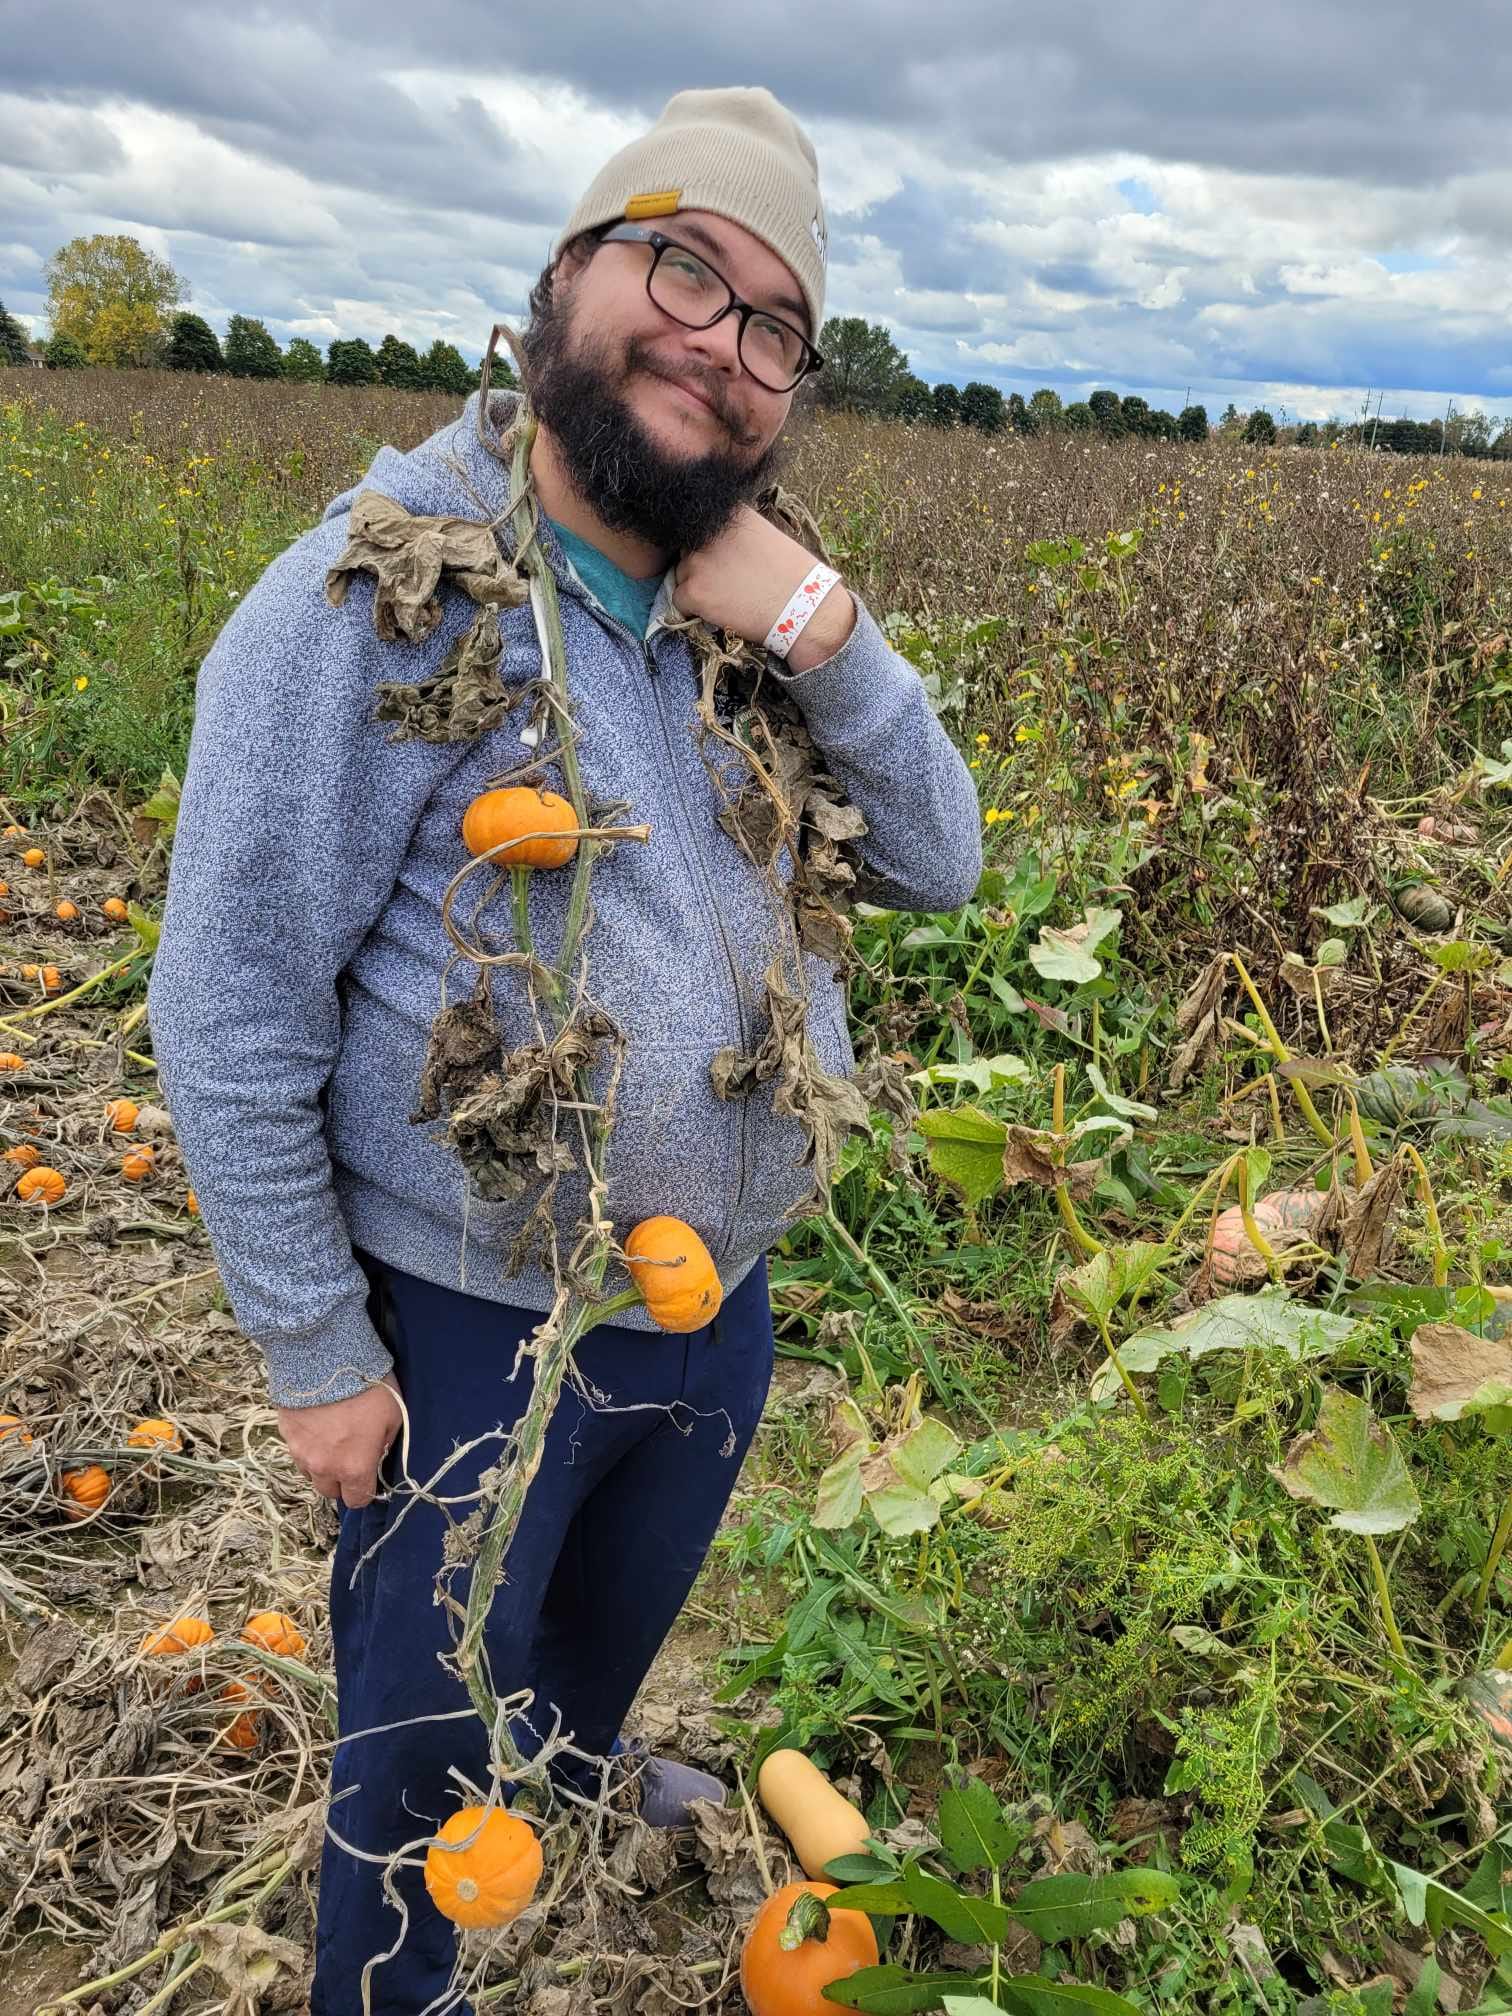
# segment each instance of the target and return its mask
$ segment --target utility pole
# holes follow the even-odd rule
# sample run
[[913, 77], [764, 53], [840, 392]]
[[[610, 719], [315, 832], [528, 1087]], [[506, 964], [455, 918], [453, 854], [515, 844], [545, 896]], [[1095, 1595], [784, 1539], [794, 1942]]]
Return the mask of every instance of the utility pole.
[[1446, 408], [1446, 412], [1441, 425], [1441, 456], [1447, 455], [1447, 427], [1449, 420], [1452, 415], [1454, 402], [1451, 396]]
[[1375, 420], [1372, 425], [1372, 430], [1370, 444], [1371, 449], [1374, 450], [1376, 438], [1376, 434], [1382, 405], [1384, 398], [1384, 388], [1382, 388], [1377, 400]]

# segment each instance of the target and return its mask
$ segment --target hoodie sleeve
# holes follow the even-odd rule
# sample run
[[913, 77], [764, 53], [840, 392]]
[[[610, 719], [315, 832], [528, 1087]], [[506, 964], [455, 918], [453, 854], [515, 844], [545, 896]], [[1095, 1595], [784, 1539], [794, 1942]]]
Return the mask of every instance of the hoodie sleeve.
[[930, 708], [919, 673], [888, 645], [873, 617], [852, 590], [857, 616], [848, 639], [830, 658], [797, 674], [774, 670], [775, 679], [793, 695], [836, 780], [868, 823], [861, 854], [878, 882], [867, 897], [900, 909], [939, 912], [955, 911], [972, 898], [982, 873], [981, 821], [977, 792], [967, 764]]
[[351, 1397], [393, 1363], [366, 1314], [368, 1287], [334, 1196], [321, 1099], [342, 1041], [338, 977], [386, 903], [427, 800], [459, 751], [413, 740], [393, 745], [372, 717], [377, 682], [416, 675], [411, 654], [374, 639], [371, 582], [358, 579], [340, 610], [326, 600], [323, 574], [345, 541], [340, 520], [307, 533], [263, 574], [222, 631], [198, 673], [196, 712], [147, 1007], [161, 1083], [220, 1272], [239, 1325], [266, 1356], [274, 1405], [312, 1405]]

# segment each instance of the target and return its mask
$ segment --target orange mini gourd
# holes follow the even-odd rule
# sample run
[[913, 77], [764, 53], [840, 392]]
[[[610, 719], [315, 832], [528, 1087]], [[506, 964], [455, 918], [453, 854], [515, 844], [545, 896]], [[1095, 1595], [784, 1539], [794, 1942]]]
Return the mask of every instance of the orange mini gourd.
[[135, 1126], [139, 1112], [138, 1106], [129, 1098], [121, 1097], [109, 1102], [105, 1109], [105, 1115], [113, 1131], [128, 1132]]
[[34, 1439], [21, 1417], [12, 1413], [0, 1413], [0, 1443], [14, 1436], [21, 1446], [31, 1446]]
[[25, 1171], [17, 1183], [16, 1195], [23, 1202], [39, 1201], [46, 1205], [56, 1204], [64, 1196], [67, 1187], [66, 1180], [60, 1171], [39, 1164]]
[[49, 964], [42, 967], [41, 975], [42, 982], [45, 992], [55, 992], [61, 987], [61, 978], [59, 970], [55, 965]]
[[150, 1146], [144, 1145], [131, 1151], [122, 1159], [121, 1174], [126, 1180], [134, 1182], [142, 1181], [153, 1172], [155, 1164], [154, 1152]]
[[77, 905], [68, 899], [63, 899], [55, 906], [55, 915], [61, 921], [72, 921], [78, 918], [79, 912]]
[[191, 1187], [186, 1193], [186, 1209], [189, 1215], [200, 1215], [196, 1194]]
[[7, 897], [10, 893], [9, 885], [0, 879], [0, 898]]
[[45, 852], [40, 848], [33, 847], [24, 851], [22, 858], [25, 865], [34, 868], [40, 868], [45, 864], [46, 858]]
[[471, 854], [481, 855], [503, 842], [528, 834], [539, 837], [520, 840], [520, 844], [493, 858], [500, 867], [557, 869], [572, 860], [578, 847], [577, 817], [570, 803], [554, 792], [522, 787], [507, 787], [484, 792], [470, 803], [463, 818], [462, 839]]
[[12, 823], [4, 827], [3, 838], [17, 838], [25, 836], [26, 830], [23, 826]]
[[[226, 1746], [244, 1752], [252, 1749], [257, 1745], [262, 1719], [260, 1710], [250, 1709], [235, 1716], [221, 1733], [218, 1741]], [[231, 1679], [220, 1689], [217, 1698], [224, 1701], [236, 1702], [252, 1699], [252, 1691], [245, 1683]]]
[[[207, 1620], [196, 1616], [183, 1616], [144, 1636], [140, 1650], [147, 1657], [176, 1657], [214, 1642], [214, 1632]], [[199, 1691], [202, 1685], [200, 1675], [186, 1676], [183, 1684], [185, 1692], [192, 1693]]]
[[127, 1438], [127, 1447], [162, 1447], [174, 1452], [182, 1450], [182, 1438], [176, 1424], [164, 1418], [150, 1417], [139, 1421], [130, 1429]]
[[0, 1053], [0, 1072], [12, 1072], [24, 1068], [25, 1060], [19, 1053], [7, 1051]]
[[[426, 1853], [424, 1883], [438, 1910], [456, 1926], [494, 1928], [510, 1924], [532, 1901], [545, 1866], [539, 1840], [526, 1821], [497, 1809], [468, 1806], [449, 1816]], [[436, 1844], [464, 1842], [477, 1830], [477, 1838], [463, 1848]]]
[[625, 1242], [628, 1270], [645, 1306], [660, 1329], [675, 1334], [691, 1333], [713, 1320], [722, 1304], [722, 1287], [711, 1256], [698, 1234], [686, 1223], [672, 1216], [657, 1215], [636, 1225]]
[[34, 1168], [41, 1160], [40, 1151], [34, 1144], [27, 1142], [18, 1144], [4, 1151], [3, 1160], [24, 1169]]
[[293, 1618], [282, 1612], [269, 1611], [253, 1614], [242, 1629], [242, 1638], [275, 1654], [291, 1658], [300, 1658], [306, 1650], [306, 1640]]
[[59, 1477], [59, 1489], [65, 1501], [62, 1509], [70, 1519], [78, 1520], [103, 1506], [110, 1494], [111, 1481], [109, 1472], [100, 1464], [91, 1464], [80, 1469], [65, 1471]]
[[106, 898], [102, 905], [102, 913], [113, 922], [126, 922], [129, 918], [128, 905], [121, 899], [116, 897]]
[[825, 1938], [807, 1937], [789, 1951], [778, 1943], [795, 1901], [806, 1892], [822, 1899], [834, 1893], [838, 1886], [815, 1881], [785, 1884], [766, 1900], [755, 1915], [743, 1944], [740, 1971], [741, 1988], [753, 2016], [825, 2016], [839, 2005], [823, 1996], [824, 1987], [878, 1963], [877, 1940], [869, 1918], [862, 1912], [842, 1909], [831, 1912]]

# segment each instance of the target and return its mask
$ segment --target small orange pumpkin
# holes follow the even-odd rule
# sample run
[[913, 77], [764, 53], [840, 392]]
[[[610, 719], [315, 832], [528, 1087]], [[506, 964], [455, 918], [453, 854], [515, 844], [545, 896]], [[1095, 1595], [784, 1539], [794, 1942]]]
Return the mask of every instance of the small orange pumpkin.
[[840, 1887], [829, 1883], [809, 1881], [785, 1884], [765, 1900], [752, 1921], [743, 1944], [740, 1971], [741, 1988], [753, 2016], [824, 2016], [837, 2005], [822, 1994], [825, 1987], [878, 1963], [878, 1946], [870, 1919], [862, 1912], [842, 1909], [831, 1912], [825, 1938], [810, 1936], [788, 1951], [778, 1943], [796, 1899], [806, 1892], [823, 1899]]
[[109, 897], [102, 903], [102, 913], [113, 922], [125, 922], [129, 920], [128, 905], [119, 897]]
[[64, 1196], [67, 1187], [66, 1180], [61, 1172], [43, 1165], [30, 1167], [21, 1177], [16, 1188], [17, 1197], [24, 1202], [39, 1200], [45, 1205], [55, 1204]]
[[162, 1447], [174, 1452], [180, 1452], [183, 1446], [180, 1431], [172, 1421], [159, 1417], [151, 1417], [138, 1421], [127, 1434], [127, 1446], [143, 1448]]
[[8, 839], [13, 838], [24, 837], [27, 829], [20, 825], [12, 823], [4, 827], [3, 836]]
[[61, 979], [59, 970], [56, 965], [49, 964], [42, 967], [41, 976], [44, 992], [55, 992], [61, 987]]
[[[1229, 1287], [1255, 1277], [1257, 1270], [1263, 1275], [1264, 1264], [1245, 1231], [1241, 1207], [1235, 1205], [1222, 1212], [1215, 1221], [1210, 1272], [1215, 1286]], [[1325, 1193], [1310, 1188], [1272, 1192], [1255, 1203], [1252, 1214], [1262, 1234], [1295, 1230], [1311, 1232], [1327, 1199]]]
[[40, 1151], [33, 1143], [19, 1143], [4, 1152], [3, 1160], [25, 1169], [34, 1168], [40, 1161]]
[[192, 1188], [186, 1191], [186, 1209], [189, 1215], [200, 1216], [196, 1194]]
[[39, 868], [45, 865], [46, 859], [45, 851], [40, 848], [34, 847], [24, 851], [22, 858], [25, 865], [34, 868]]
[[22, 978], [30, 980], [38, 978], [41, 970], [37, 964], [33, 963], [22, 964], [21, 970]]
[[126, 1153], [122, 1163], [120, 1172], [125, 1179], [132, 1182], [142, 1181], [152, 1173], [155, 1166], [154, 1152], [150, 1145], [145, 1144]]
[[250, 1616], [241, 1634], [245, 1641], [259, 1646], [275, 1654], [291, 1658], [300, 1658], [306, 1650], [306, 1640], [293, 1619], [284, 1612], [266, 1611]]
[[59, 1478], [59, 1488], [65, 1500], [62, 1510], [71, 1519], [78, 1520], [99, 1509], [104, 1505], [110, 1494], [111, 1481], [109, 1472], [100, 1464], [91, 1464], [80, 1469], [62, 1472]]
[[536, 835], [494, 858], [499, 866], [555, 869], [571, 861], [578, 847], [577, 818], [571, 804], [557, 793], [520, 786], [496, 789], [482, 793], [468, 807], [463, 819], [462, 839], [475, 857], [506, 841], [525, 835]]
[[128, 1132], [135, 1126], [139, 1112], [138, 1106], [129, 1098], [121, 1097], [110, 1101], [105, 1108], [105, 1115], [113, 1131]]
[[72, 921], [78, 918], [79, 912], [77, 905], [67, 898], [59, 901], [55, 908], [55, 914], [58, 919], [65, 922]]
[[19, 1053], [7, 1051], [0, 1053], [0, 1072], [12, 1072], [24, 1068], [25, 1060]]
[[[238, 1714], [222, 1731], [218, 1739], [221, 1744], [243, 1752], [255, 1748], [259, 1738], [262, 1718], [260, 1710], [250, 1709]], [[220, 1688], [217, 1698], [224, 1701], [237, 1702], [253, 1699], [252, 1690], [245, 1683], [233, 1679]]]
[[658, 1215], [636, 1224], [625, 1243], [628, 1270], [646, 1307], [661, 1330], [681, 1335], [702, 1328], [716, 1316], [722, 1303], [722, 1287], [711, 1256], [698, 1234], [686, 1223], [672, 1216]]
[[14, 1436], [20, 1446], [32, 1446], [34, 1439], [21, 1417], [12, 1413], [0, 1413], [0, 1443]]
[[[142, 1654], [149, 1657], [171, 1657], [183, 1655], [193, 1649], [211, 1644], [214, 1639], [214, 1632], [208, 1621], [200, 1617], [190, 1615], [177, 1618], [170, 1623], [146, 1635], [140, 1648]], [[183, 1683], [185, 1692], [192, 1693], [200, 1691], [202, 1679], [196, 1674], [186, 1677]]]
[[[495, 1928], [509, 1924], [532, 1902], [545, 1866], [539, 1840], [525, 1820], [496, 1808], [468, 1806], [450, 1815], [426, 1853], [423, 1882], [440, 1913], [457, 1926]], [[466, 1841], [476, 1831], [478, 1837], [465, 1847], [441, 1846]]]
[[10, 892], [9, 885], [0, 879], [0, 898], [9, 896]]

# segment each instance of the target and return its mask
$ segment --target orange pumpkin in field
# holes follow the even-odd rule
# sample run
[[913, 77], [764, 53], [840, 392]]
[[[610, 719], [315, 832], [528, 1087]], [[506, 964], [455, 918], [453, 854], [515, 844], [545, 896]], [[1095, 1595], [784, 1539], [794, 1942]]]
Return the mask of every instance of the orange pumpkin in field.
[[137, 1106], [130, 1098], [120, 1097], [109, 1101], [105, 1109], [105, 1116], [113, 1131], [128, 1132], [135, 1126], [139, 1111]]
[[102, 905], [102, 913], [113, 922], [126, 922], [130, 918], [127, 904], [118, 897], [112, 897], [105, 900]]
[[0, 1413], [0, 1443], [12, 1437], [16, 1438], [20, 1446], [31, 1446], [34, 1439], [21, 1417], [12, 1413]]
[[712, 1258], [698, 1234], [686, 1223], [672, 1216], [660, 1215], [642, 1221], [633, 1228], [625, 1243], [628, 1271], [657, 1327], [672, 1334], [685, 1334], [704, 1327], [718, 1314], [722, 1301], [722, 1287]]
[[76, 920], [79, 915], [78, 907], [71, 900], [63, 899], [55, 906], [55, 914], [59, 921], [67, 922]]
[[25, 1170], [35, 1167], [41, 1160], [40, 1151], [34, 1144], [28, 1142], [18, 1144], [4, 1152], [3, 1160]]
[[[540, 1842], [526, 1821], [501, 1809], [466, 1806], [449, 1816], [426, 1853], [423, 1883], [439, 1911], [455, 1925], [470, 1928], [497, 1928], [511, 1923], [533, 1900], [544, 1866]], [[477, 1837], [466, 1846], [438, 1845], [465, 1842], [476, 1832]]]
[[824, 1988], [878, 1962], [878, 1946], [870, 1919], [862, 1912], [842, 1909], [831, 1912], [825, 1937], [811, 1935], [787, 1951], [778, 1943], [796, 1899], [808, 1892], [823, 1900], [840, 1886], [816, 1881], [789, 1883], [776, 1890], [757, 1911], [743, 1943], [740, 1971], [741, 1987], [753, 2016], [824, 2016], [838, 2005], [823, 1996]]
[[169, 1420], [158, 1417], [150, 1417], [137, 1422], [128, 1433], [126, 1446], [145, 1448], [161, 1447], [176, 1453], [182, 1450], [182, 1438], [176, 1425]]
[[83, 1519], [103, 1506], [110, 1495], [111, 1481], [109, 1472], [100, 1464], [91, 1464], [82, 1468], [61, 1473], [58, 1482], [65, 1515], [73, 1520]]
[[522, 787], [507, 787], [484, 792], [470, 803], [463, 818], [462, 837], [468, 851], [477, 857], [504, 842], [516, 840], [520, 843], [494, 858], [498, 866], [514, 868], [558, 868], [571, 861], [578, 847], [577, 817], [570, 803], [554, 792]]
[[[1220, 1213], [1214, 1225], [1210, 1276], [1217, 1287], [1230, 1287], [1264, 1272], [1264, 1264], [1245, 1231], [1242, 1210], [1237, 1204]], [[1312, 1231], [1327, 1200], [1324, 1193], [1311, 1188], [1273, 1192], [1255, 1202], [1252, 1214], [1263, 1236], [1290, 1231]]]
[[138, 1182], [145, 1180], [154, 1170], [155, 1158], [153, 1149], [146, 1144], [126, 1154], [121, 1165], [121, 1174], [127, 1181]]
[[298, 1659], [306, 1651], [306, 1640], [293, 1619], [284, 1612], [266, 1611], [250, 1616], [241, 1634], [244, 1640], [281, 1656]]
[[46, 864], [46, 856], [44, 850], [34, 847], [24, 851], [22, 858], [25, 865], [34, 868], [39, 868]]
[[[196, 1616], [183, 1616], [156, 1630], [149, 1632], [143, 1640], [140, 1650], [145, 1657], [176, 1657], [213, 1642], [214, 1632], [207, 1620]], [[187, 1677], [184, 1682], [185, 1691], [191, 1693], [199, 1691], [202, 1685], [200, 1677], [196, 1674]]]
[[27, 1169], [17, 1184], [16, 1194], [22, 1202], [38, 1201], [45, 1205], [58, 1203], [66, 1192], [67, 1184], [61, 1172], [45, 1166], [37, 1165]]

